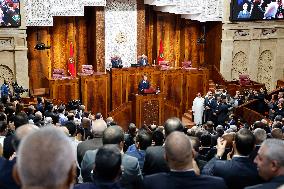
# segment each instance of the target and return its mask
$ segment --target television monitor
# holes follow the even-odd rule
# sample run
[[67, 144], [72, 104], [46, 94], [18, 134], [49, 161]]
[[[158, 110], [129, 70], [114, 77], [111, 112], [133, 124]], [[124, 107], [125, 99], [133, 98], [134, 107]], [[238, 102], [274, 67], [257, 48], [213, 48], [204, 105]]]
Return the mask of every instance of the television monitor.
[[20, 26], [21, 22], [20, 9], [20, 0], [0, 0], [0, 27], [16, 27]]
[[283, 10], [283, 4], [284, 0], [231, 0], [231, 13], [230, 20], [233, 21], [248, 21], [267, 20], [283, 20], [284, 11]]

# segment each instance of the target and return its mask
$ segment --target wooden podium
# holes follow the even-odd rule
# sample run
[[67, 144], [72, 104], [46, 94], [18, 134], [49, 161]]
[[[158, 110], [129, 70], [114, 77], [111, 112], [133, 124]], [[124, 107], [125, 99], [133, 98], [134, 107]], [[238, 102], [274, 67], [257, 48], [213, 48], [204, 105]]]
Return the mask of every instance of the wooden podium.
[[147, 94], [145, 95], [135, 94], [134, 97], [133, 109], [135, 113], [134, 112], [135, 120], [134, 118], [137, 127], [140, 128], [145, 124], [148, 125], [154, 124], [158, 125], [162, 125], [164, 121], [163, 111], [164, 107], [164, 101], [165, 99], [164, 94]]

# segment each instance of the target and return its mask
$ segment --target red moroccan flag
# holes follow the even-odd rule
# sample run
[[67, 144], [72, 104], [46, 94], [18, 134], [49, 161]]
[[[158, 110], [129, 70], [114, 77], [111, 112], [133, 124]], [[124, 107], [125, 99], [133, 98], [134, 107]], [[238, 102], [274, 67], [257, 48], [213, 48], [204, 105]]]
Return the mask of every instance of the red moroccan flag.
[[75, 77], [76, 75], [75, 65], [75, 61], [73, 55], [74, 57], [74, 51], [73, 44], [71, 41], [70, 45], [69, 54], [70, 58], [68, 60], [68, 71], [70, 75], [70, 76]]
[[159, 51], [158, 64], [160, 64], [160, 61], [164, 61], [164, 52], [162, 39], [160, 39], [160, 47]]

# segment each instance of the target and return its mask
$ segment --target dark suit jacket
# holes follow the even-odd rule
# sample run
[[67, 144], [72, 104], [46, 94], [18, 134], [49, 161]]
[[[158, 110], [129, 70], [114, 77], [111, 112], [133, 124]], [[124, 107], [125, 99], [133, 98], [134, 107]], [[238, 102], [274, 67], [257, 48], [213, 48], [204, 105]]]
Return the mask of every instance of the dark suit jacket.
[[110, 189], [122, 189], [119, 184], [120, 183], [101, 183], [101, 181], [98, 185], [98, 183], [86, 183], [78, 184], [74, 186], [74, 189], [99, 189], [103, 188]]
[[165, 149], [161, 146], [151, 146], [146, 149], [146, 151], [145, 160], [143, 170], [144, 175], [149, 175], [162, 172], [168, 172], [169, 170], [169, 168], [164, 158]]
[[[132, 157], [126, 154], [122, 154], [122, 162], [121, 164], [123, 168], [122, 173], [122, 175], [120, 181], [121, 186], [125, 188], [126, 189], [139, 189], [142, 183], [143, 178], [142, 175], [137, 158]], [[90, 150], [85, 153], [83, 160], [81, 164], [81, 172], [83, 179], [84, 182], [92, 182], [92, 176], [91, 171], [93, 170], [96, 156], [97, 150]]]
[[224, 103], [221, 103], [216, 107], [215, 112], [217, 115], [217, 124], [220, 125], [224, 125], [225, 121], [228, 119], [228, 110], [229, 106], [228, 105]]
[[144, 89], [149, 89], [150, 87], [150, 82], [148, 81], [145, 82], [143, 79], [142, 82], [141, 80], [138, 86], [138, 88], [139, 92], [143, 93], [144, 91]]
[[3, 157], [7, 159], [7, 160], [12, 156], [15, 151], [13, 146], [12, 143], [12, 142], [14, 135], [13, 134], [6, 137], [5, 138], [3, 144]]
[[209, 101], [208, 97], [206, 97], [204, 103], [204, 107], [208, 106], [211, 109], [205, 109], [204, 115], [205, 117], [205, 121], [212, 121], [214, 119], [213, 116], [213, 112], [215, 111], [216, 105], [217, 107], [216, 100], [214, 98], [210, 100]]
[[17, 185], [12, 176], [13, 167], [16, 162], [16, 160], [15, 159], [11, 161], [5, 159], [0, 157], [0, 188], [3, 189], [20, 189], [20, 186]]
[[82, 142], [78, 144], [77, 149], [77, 160], [79, 164], [80, 166], [81, 164], [81, 163], [86, 152], [86, 151], [90, 150], [94, 150], [100, 148], [102, 145], [103, 147], [102, 138], [103, 137], [99, 137], [95, 138], [88, 140]]
[[222, 178], [200, 175], [202, 176], [196, 176], [194, 172], [192, 171], [189, 171], [185, 172], [178, 172], [160, 173], [152, 175], [146, 176], [144, 179], [144, 188], [147, 189], [225, 189], [227, 188], [225, 183], [223, 179]]
[[262, 181], [260, 177], [258, 176], [258, 172], [255, 164], [247, 157], [235, 157], [234, 156], [232, 160], [217, 160], [214, 156], [207, 164], [202, 171], [202, 174], [211, 175], [221, 177], [224, 179], [229, 189], [241, 189], [247, 186], [255, 185], [261, 183]]
[[261, 184], [253, 186], [247, 187], [244, 189], [277, 189], [275, 188], [279, 187], [284, 184], [284, 174], [283, 176], [279, 176], [274, 178], [268, 182]]

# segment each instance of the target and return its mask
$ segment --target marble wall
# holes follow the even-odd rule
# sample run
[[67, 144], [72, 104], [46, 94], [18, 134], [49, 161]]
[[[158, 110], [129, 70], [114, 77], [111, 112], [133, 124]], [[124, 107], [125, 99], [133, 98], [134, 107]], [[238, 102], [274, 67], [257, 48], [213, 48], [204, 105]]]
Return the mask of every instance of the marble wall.
[[257, 81], [261, 83], [265, 83], [268, 90], [273, 90], [276, 86], [277, 79], [284, 79], [284, 55], [283, 51], [284, 47], [284, 21], [269, 21], [247, 22], [235, 22], [233, 23], [229, 21], [230, 11], [230, 1], [224, 1], [224, 4], [222, 34], [221, 57], [220, 70], [226, 80], [238, 80], [239, 74], [248, 74], [252, 80]]
[[137, 4], [136, 0], [108, 0], [105, 9], [105, 65], [106, 69], [109, 69], [111, 65], [111, 57], [116, 56], [120, 56], [124, 67], [130, 67], [130, 65], [137, 62]]
[[26, 37], [27, 37], [26, 30], [26, 26], [24, 17], [25, 13], [23, 6], [23, 3], [20, 4], [21, 12], [21, 26], [17, 28], [0, 28], [0, 84], [1, 86], [5, 78], [7, 80], [10, 82], [17, 80], [18, 84], [23, 86], [25, 88], [29, 88], [28, 66], [27, 51], [27, 44]]

